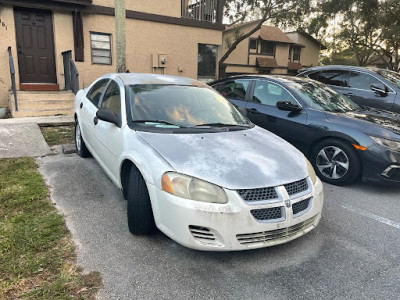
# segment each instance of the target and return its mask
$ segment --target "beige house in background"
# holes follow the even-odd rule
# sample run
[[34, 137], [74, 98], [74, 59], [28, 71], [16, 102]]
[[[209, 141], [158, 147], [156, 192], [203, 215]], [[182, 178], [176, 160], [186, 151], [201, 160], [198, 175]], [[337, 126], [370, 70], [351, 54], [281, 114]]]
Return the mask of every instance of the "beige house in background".
[[[296, 74], [300, 68], [318, 65], [319, 55], [320, 51], [326, 49], [326, 47], [308, 34], [296, 32], [285, 33], [277, 27], [264, 25], [257, 31], [247, 39], [241, 42], [237, 47], [225, 61], [226, 67], [226, 76], [242, 74]], [[244, 34], [250, 31], [258, 24], [259, 20], [257, 20], [237, 26], [229, 27], [223, 32], [223, 51], [227, 51], [227, 45], [228, 41], [233, 41], [237, 34]]]
[[[114, 12], [114, 0], [0, 0], [0, 107], [9, 105], [15, 116], [71, 114], [74, 94], [64, 91], [67, 81], [64, 72], [65, 65], [63, 60], [70, 54], [79, 74], [79, 88], [87, 87], [98, 77], [104, 74], [115, 72], [116, 52]], [[224, 0], [126, 0], [126, 29], [127, 69], [131, 72], [145, 72], [183, 76], [203, 80], [217, 79], [217, 58], [219, 49], [222, 44], [222, 32], [225, 28], [222, 24]], [[19, 111], [15, 112], [14, 97], [10, 92], [11, 84], [8, 47], [15, 66], [15, 76]]]

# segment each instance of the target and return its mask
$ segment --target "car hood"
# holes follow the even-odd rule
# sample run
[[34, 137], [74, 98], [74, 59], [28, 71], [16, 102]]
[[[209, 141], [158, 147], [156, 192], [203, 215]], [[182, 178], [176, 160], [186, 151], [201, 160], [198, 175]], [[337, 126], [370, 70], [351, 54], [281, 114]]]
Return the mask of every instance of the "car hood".
[[[346, 117], [350, 118], [354, 120], [358, 120], [361, 122], [367, 122], [371, 124], [375, 125], [390, 131], [396, 134], [400, 134], [400, 115], [388, 111], [370, 108], [364, 108], [359, 110], [348, 112], [342, 115]], [[369, 128], [364, 128], [367, 130]]]
[[303, 154], [290, 144], [268, 131], [255, 126], [251, 129], [246, 130], [210, 133], [186, 134], [171, 134], [155, 133], [136, 131], [139, 135], [164, 157], [164, 158], [177, 172], [195, 177], [218, 185], [228, 189], [247, 189], [276, 186], [300, 180], [308, 176], [307, 166]]

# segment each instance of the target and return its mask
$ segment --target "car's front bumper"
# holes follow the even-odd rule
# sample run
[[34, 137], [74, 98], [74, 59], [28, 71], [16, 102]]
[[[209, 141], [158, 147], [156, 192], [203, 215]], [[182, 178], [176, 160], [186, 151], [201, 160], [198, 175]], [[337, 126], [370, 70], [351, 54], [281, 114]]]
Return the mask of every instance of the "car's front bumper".
[[369, 181], [374, 182], [381, 184], [394, 185], [400, 185], [400, 153], [379, 145], [374, 145], [368, 149], [361, 152], [362, 157], [363, 173], [362, 179], [365, 181]]
[[[167, 193], [148, 183], [149, 192], [152, 202], [153, 210], [157, 226], [165, 234], [177, 242], [187, 247], [200, 250], [215, 251], [233, 251], [260, 248], [284, 243], [299, 237], [312, 230], [319, 222], [323, 205], [323, 188], [319, 178], [313, 187], [308, 177], [309, 190], [290, 197], [286, 194], [274, 203], [251, 205], [244, 201], [236, 191], [225, 190], [230, 201], [226, 204], [219, 204], [207, 203], [183, 199]], [[250, 211], [256, 209], [273, 208], [282, 207], [282, 218], [278, 220], [259, 221], [254, 218]], [[308, 207], [299, 213], [293, 215], [293, 204], [310, 199]]]

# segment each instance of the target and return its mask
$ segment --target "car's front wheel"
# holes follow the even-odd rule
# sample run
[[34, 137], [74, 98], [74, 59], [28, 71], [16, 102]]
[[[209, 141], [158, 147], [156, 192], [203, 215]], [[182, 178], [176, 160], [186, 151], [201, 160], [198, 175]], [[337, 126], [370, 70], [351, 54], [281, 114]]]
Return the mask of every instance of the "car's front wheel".
[[139, 235], [148, 235], [154, 232], [155, 228], [156, 228], [150, 199], [146, 184], [141, 174], [136, 168], [132, 167], [130, 171], [128, 184], [127, 191], [127, 208], [128, 224], [129, 230], [132, 234]]
[[75, 124], [75, 135], [76, 151], [79, 156], [84, 158], [86, 157], [90, 157], [91, 155], [88, 149], [87, 148], [82, 136], [80, 126], [78, 120], [79, 119], [76, 119]]
[[321, 180], [334, 185], [346, 185], [351, 183], [358, 178], [361, 170], [360, 160], [354, 148], [344, 141], [336, 139], [328, 139], [321, 142], [314, 148], [311, 160], [317, 174]]

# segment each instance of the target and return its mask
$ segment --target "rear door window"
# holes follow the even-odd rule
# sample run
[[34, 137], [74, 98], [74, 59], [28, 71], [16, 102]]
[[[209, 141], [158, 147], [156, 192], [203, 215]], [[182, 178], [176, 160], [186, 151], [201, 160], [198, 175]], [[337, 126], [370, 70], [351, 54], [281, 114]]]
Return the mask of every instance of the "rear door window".
[[315, 73], [311, 73], [307, 75], [307, 77], [314, 80], [318, 80], [320, 72], [313, 72]]
[[348, 87], [348, 73], [350, 72], [339, 70], [331, 70], [327, 71], [322, 71], [319, 75], [317, 80], [326, 84], [331, 85], [342, 87]]
[[249, 79], [235, 79], [233, 80], [229, 80], [221, 83], [216, 87], [219, 92], [225, 97], [231, 99], [240, 100], [245, 101], [250, 81]]

